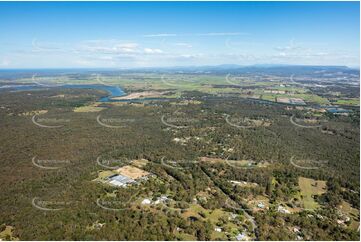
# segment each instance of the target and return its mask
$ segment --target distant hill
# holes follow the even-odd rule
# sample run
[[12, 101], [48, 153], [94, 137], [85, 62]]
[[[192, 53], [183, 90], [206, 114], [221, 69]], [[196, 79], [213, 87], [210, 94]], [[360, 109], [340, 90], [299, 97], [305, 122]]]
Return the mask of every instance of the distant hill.
[[298, 65], [266, 64], [260, 64], [247, 66], [243, 66], [234, 64], [223, 64], [225, 65], [205, 66], [191, 66], [173, 67], [151, 68], [142, 68], [130, 69], [127, 71], [133, 70], [149, 72], [159, 72], [182, 73], [196, 73], [203, 74], [201, 73], [218, 74], [228, 74], [226, 73], [237, 74], [247, 73], [251, 74], [253, 73], [264, 74], [275, 74], [279, 75], [302, 74], [332, 73], [352, 73], [357, 75], [359, 72], [359, 70], [350, 68], [346, 66], [320, 66]]
[[191, 66], [157, 67], [137, 68], [103, 68], [81, 69], [76, 68], [72, 69], [0, 69], [0, 78], [5, 79], [11, 79], [23, 77], [30, 77], [35, 74], [39, 76], [65, 75], [69, 74], [76, 75], [88, 75], [96, 73], [98, 74], [111, 75], [122, 73], [140, 72], [159, 73], [180, 73], [203, 74], [217, 74], [221, 75], [228, 74], [249, 74], [290, 75], [295, 74], [311, 75], [333, 74], [337, 73], [340, 74], [345, 73], [350, 74], [359, 75], [359, 69], [351, 68], [344, 66], [322, 66], [300, 65], [272, 64], [261, 64], [245, 66], [234, 64], [221, 64], [223, 65]]

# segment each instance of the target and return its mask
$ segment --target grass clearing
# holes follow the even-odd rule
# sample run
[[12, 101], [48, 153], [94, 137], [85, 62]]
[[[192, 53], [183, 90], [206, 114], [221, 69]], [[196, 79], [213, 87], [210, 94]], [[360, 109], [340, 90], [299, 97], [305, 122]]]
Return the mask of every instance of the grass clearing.
[[178, 231], [174, 234], [182, 241], [196, 241], [197, 239], [197, 237], [196, 236], [181, 232], [178, 232]]
[[116, 174], [115, 172], [108, 170], [104, 171], [100, 171], [98, 175], [98, 178], [95, 180], [101, 179], [99, 180], [103, 180], [112, 175]]
[[337, 101], [333, 102], [333, 104], [340, 105], [345, 105], [356, 106], [360, 106], [360, 100], [357, 98], [353, 99], [338, 99]]
[[83, 106], [74, 108], [74, 112], [82, 113], [91, 112], [99, 112], [105, 109], [106, 108], [100, 107], [99, 107], [92, 105], [88, 105], [90, 106]]
[[149, 173], [143, 170], [136, 167], [127, 165], [128, 166], [123, 166], [115, 171], [121, 175], [131, 178], [135, 180], [149, 175]]
[[303, 177], [299, 177], [298, 181], [301, 192], [301, 200], [305, 209], [309, 209], [313, 210], [319, 207], [320, 205], [314, 200], [313, 196], [316, 195], [320, 195], [326, 192], [326, 181], [312, 179]]
[[220, 158], [204, 157], [199, 157], [199, 160], [202, 162], [213, 163], [226, 163], [237, 168], [262, 168], [266, 167], [270, 165], [270, 163], [266, 161], [262, 161], [258, 162], [251, 160], [228, 160]]
[[6, 226], [4, 230], [0, 232], [0, 241], [3, 240], [10, 241], [19, 240], [19, 239], [13, 236], [13, 230], [14, 230], [13, 226]]
[[350, 217], [351, 221], [350, 227], [354, 229], [357, 229], [360, 225], [360, 213], [358, 209], [352, 207], [351, 204], [345, 201], [342, 201], [341, 205], [339, 205], [339, 208], [343, 214], [348, 215], [346, 216]]
[[132, 165], [137, 167], [140, 168], [144, 167], [145, 166], [149, 163], [149, 161], [145, 159], [140, 159], [138, 160], [134, 160], [132, 161]]
[[227, 212], [221, 209], [217, 209], [211, 210], [205, 209], [197, 204], [191, 204], [188, 210], [181, 215], [185, 218], [194, 217], [200, 220], [209, 221], [213, 224], [214, 227], [218, 227], [222, 228], [222, 232], [216, 231], [212, 231], [211, 240], [228, 240], [227, 236], [225, 232], [229, 233], [234, 235], [238, 233], [239, 226], [230, 220], [231, 212]]

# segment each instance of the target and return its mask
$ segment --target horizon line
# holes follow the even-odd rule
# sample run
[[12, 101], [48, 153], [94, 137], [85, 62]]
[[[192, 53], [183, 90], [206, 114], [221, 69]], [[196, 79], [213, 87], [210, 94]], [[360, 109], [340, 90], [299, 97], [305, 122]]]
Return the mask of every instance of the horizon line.
[[160, 69], [183, 68], [194, 68], [211, 67], [234, 66], [233, 68], [259, 67], [267, 68], [274, 67], [344, 67], [352, 69], [360, 69], [360, 65], [356, 66], [346, 65], [339, 65], [335, 64], [331, 65], [304, 64], [252, 64], [248, 65], [230, 64], [218, 64], [216, 65], [189, 65], [177, 66], [179, 65], [171, 66], [151, 66], [129, 67], [20, 67], [0, 68], [0, 70], [51, 70], [74, 69], [79, 69], [88, 70], [97, 69], [120, 70], [145, 69]]

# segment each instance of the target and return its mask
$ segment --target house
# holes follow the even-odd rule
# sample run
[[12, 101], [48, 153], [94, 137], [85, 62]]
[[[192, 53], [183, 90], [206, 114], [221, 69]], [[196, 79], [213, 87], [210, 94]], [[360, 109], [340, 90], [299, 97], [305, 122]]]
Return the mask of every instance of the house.
[[143, 205], [150, 205], [151, 204], [151, 200], [147, 198], [145, 199], [140, 203]]
[[237, 214], [233, 213], [231, 213], [229, 217], [229, 220], [233, 220], [237, 218], [239, 216]]
[[285, 208], [284, 207], [280, 205], [279, 207], [278, 205], [278, 210], [277, 208], [278, 212], [280, 212], [286, 214], [290, 214], [290, 211]]
[[261, 202], [259, 203], [258, 203], [257, 207], [262, 209], [266, 206]]
[[243, 233], [239, 233], [236, 237], [236, 240], [239, 241], [246, 240], [248, 237], [244, 232]]
[[169, 198], [165, 195], [163, 195], [158, 198], [157, 199], [154, 203], [155, 204], [163, 203], [167, 201], [168, 199]]
[[296, 233], [300, 233], [300, 227], [297, 226], [293, 228], [293, 232]]
[[217, 232], [222, 232], [222, 228], [218, 227], [217, 226], [214, 230]]
[[280, 94], [284, 94], [287, 93], [283, 90], [265, 90], [264, 93]]

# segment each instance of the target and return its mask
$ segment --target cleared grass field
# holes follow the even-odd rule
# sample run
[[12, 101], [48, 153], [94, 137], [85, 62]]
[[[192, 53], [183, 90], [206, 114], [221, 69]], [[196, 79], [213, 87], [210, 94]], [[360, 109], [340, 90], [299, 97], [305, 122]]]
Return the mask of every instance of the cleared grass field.
[[341, 105], [359, 106], [360, 106], [360, 100], [358, 99], [340, 99], [335, 102], [334, 103], [334, 104]]
[[359, 210], [356, 210], [358, 209], [352, 207], [351, 204], [345, 201], [342, 201], [341, 205], [339, 207], [342, 212], [351, 218], [351, 222], [350, 227], [354, 229], [357, 229], [360, 225], [360, 220], [359, 222], [360, 216]]
[[0, 241], [3, 240], [8, 241], [12, 241], [16, 240], [15, 241], [19, 240], [19, 239], [13, 236], [13, 232], [14, 228], [11, 226], [6, 226], [4, 230], [0, 232]]
[[103, 180], [112, 175], [115, 175], [116, 173], [112, 171], [107, 170], [105, 171], [100, 171], [98, 175], [98, 178], [94, 180]]
[[149, 173], [145, 171], [133, 166], [127, 165], [128, 166], [123, 166], [115, 171], [121, 175], [135, 179], [135, 180], [145, 176], [149, 175]]
[[106, 108], [99, 107], [92, 105], [88, 105], [90, 106], [83, 106], [74, 108], [74, 112], [80, 112], [78, 113], [89, 112], [99, 112], [105, 109]]
[[309, 209], [313, 210], [319, 207], [320, 205], [314, 200], [313, 196], [316, 195], [320, 195], [326, 192], [326, 181], [316, 180], [308, 178], [303, 177], [299, 177], [298, 181], [301, 192], [301, 200], [305, 209]]
[[[225, 232], [229, 233], [234, 235], [238, 233], [238, 228], [237, 224], [234, 223], [229, 220], [231, 213], [225, 211], [221, 209], [217, 209], [211, 210], [205, 209], [199, 205], [196, 204], [192, 204], [188, 210], [184, 213], [181, 215], [185, 218], [192, 217], [190, 216], [195, 217], [202, 220], [207, 220], [211, 222], [214, 226], [215, 227], [221, 227], [223, 232], [213, 231], [210, 239], [215, 240], [228, 240], [226, 235]], [[221, 221], [227, 221], [221, 226], [217, 226], [217, 224]]]
[[141, 159], [137, 160], [133, 160], [132, 162], [132, 165], [136, 167], [141, 168], [145, 166], [149, 163], [149, 161], [145, 159]]

